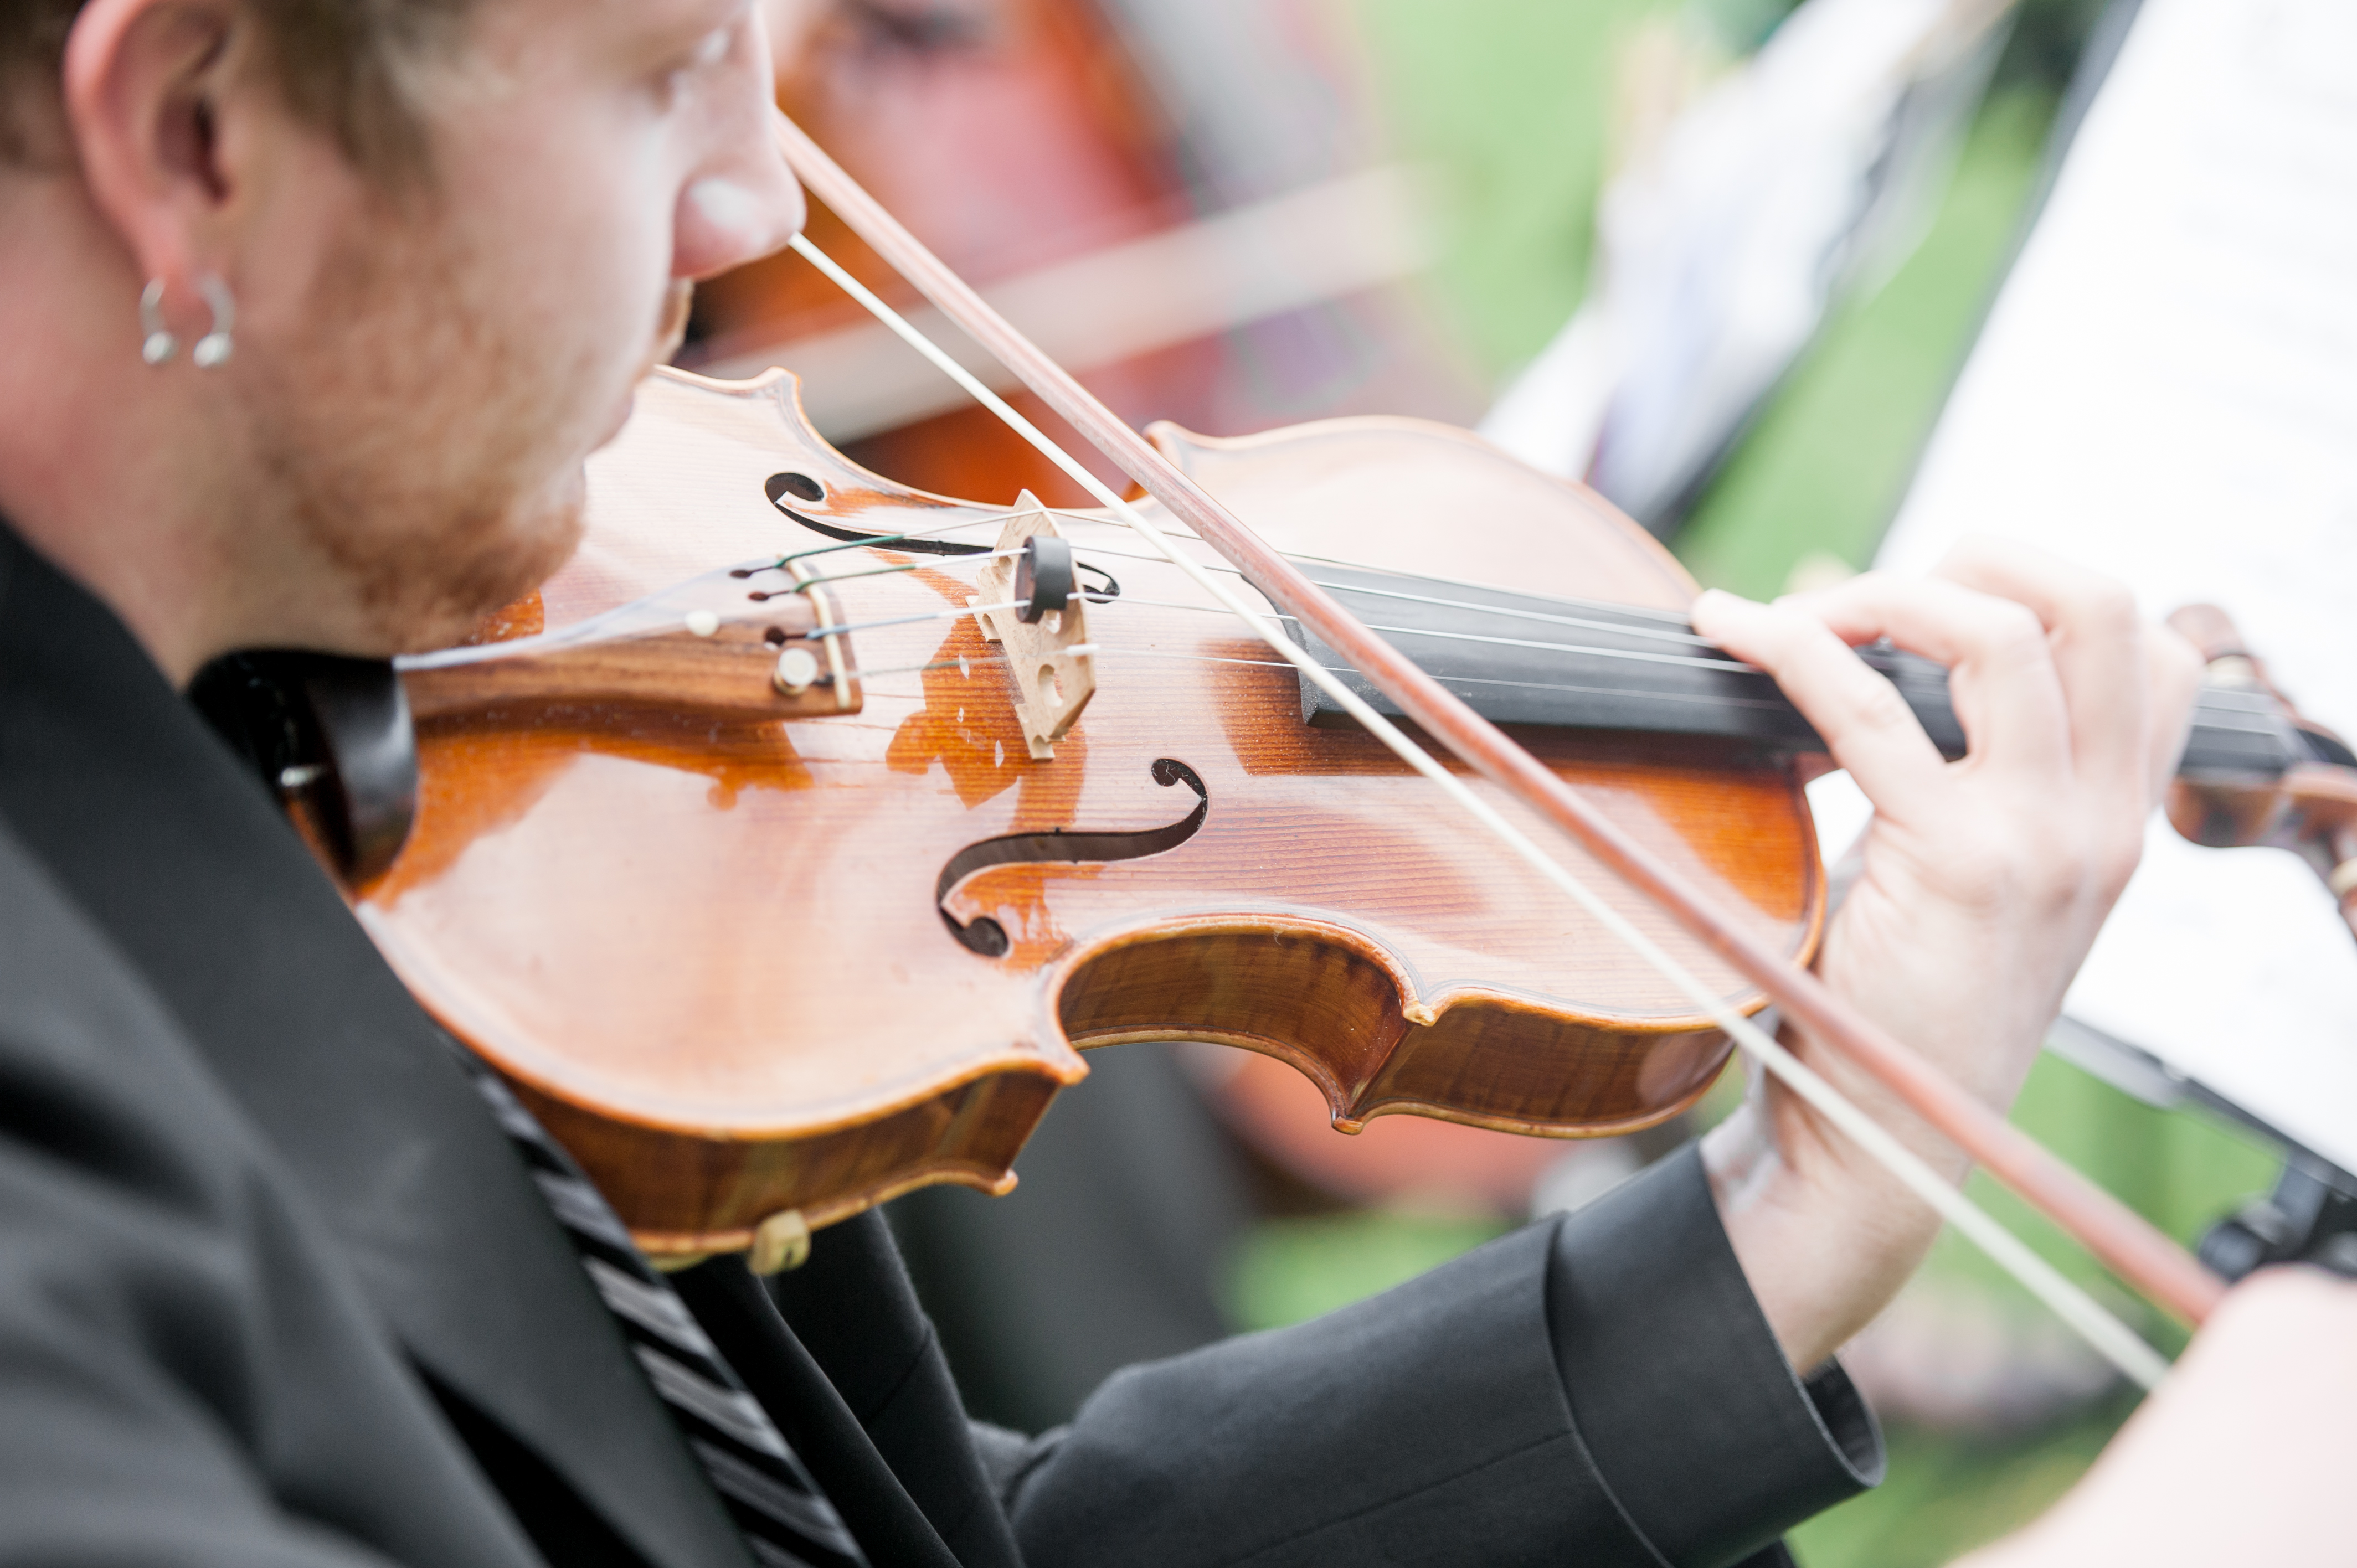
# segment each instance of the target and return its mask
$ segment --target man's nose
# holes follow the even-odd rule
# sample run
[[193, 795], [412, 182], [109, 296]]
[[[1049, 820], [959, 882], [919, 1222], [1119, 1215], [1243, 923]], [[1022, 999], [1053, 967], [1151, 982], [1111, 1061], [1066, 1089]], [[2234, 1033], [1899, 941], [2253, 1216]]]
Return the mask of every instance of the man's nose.
[[760, 156], [743, 159], [733, 166], [703, 171], [683, 188], [674, 223], [673, 276], [699, 281], [776, 251], [804, 226], [806, 209], [802, 188], [766, 136]]
[[732, 96], [718, 154], [683, 188], [674, 222], [673, 276], [698, 281], [777, 251], [805, 224], [807, 210], [802, 188], [783, 160], [774, 132], [779, 118], [765, 34], [757, 15], [749, 20], [750, 39], [738, 49], [741, 93]]

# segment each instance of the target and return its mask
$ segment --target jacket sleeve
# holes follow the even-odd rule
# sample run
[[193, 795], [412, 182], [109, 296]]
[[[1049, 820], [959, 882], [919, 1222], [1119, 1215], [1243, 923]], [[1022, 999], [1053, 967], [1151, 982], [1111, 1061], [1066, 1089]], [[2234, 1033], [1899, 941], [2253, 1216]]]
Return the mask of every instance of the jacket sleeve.
[[1575, 1421], [1621, 1507], [1663, 1558], [1681, 1568], [1709, 1568], [1748, 1561], [1792, 1526], [1881, 1480], [1881, 1437], [1865, 1403], [1835, 1360], [1800, 1379], [1785, 1360], [1721, 1228], [1695, 1147], [1691, 1145], [1639, 1176], [1609, 1201], [1589, 1206], [1566, 1219], [1549, 1261], [1549, 1313], [1558, 1365]]
[[1116, 1374], [1065, 1427], [1039, 1440], [1011, 1483], [1010, 1510], [1029, 1568], [1088, 1564], [1273, 1568], [1334, 1563], [1715, 1567], [1770, 1553], [1782, 1528], [1872, 1481], [1879, 1442], [1846, 1387], [1809, 1389], [1785, 1365], [1723, 1236], [1695, 1153], [1686, 1150], [1568, 1219], [1536, 1223], [1384, 1294], [1293, 1328], [1254, 1335]]
[[222, 1568], [378, 1568], [395, 1563], [521, 1567], [537, 1560], [500, 1504], [470, 1472], [414, 1381], [246, 1128], [135, 977], [0, 832], [0, 1564], [219, 1565]]

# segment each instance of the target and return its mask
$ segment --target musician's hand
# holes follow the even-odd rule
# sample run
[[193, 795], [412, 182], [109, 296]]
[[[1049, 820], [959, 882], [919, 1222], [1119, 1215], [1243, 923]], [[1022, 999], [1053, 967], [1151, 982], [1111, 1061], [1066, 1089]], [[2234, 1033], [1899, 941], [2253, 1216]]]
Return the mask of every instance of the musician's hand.
[[[1968, 541], [1927, 580], [1870, 575], [1769, 607], [1711, 592], [1695, 606], [1698, 631], [1773, 674], [1877, 809], [1862, 843], [1862, 869], [1826, 931], [1818, 968], [1832, 987], [2000, 1112], [2009, 1106], [2096, 931], [2137, 863], [2145, 825], [2184, 743], [2200, 659], [2176, 634], [2142, 620], [2119, 585], [2021, 547]], [[1812, 1367], [1863, 1326], [1915, 1266], [1938, 1229], [1932, 1212], [1789, 1092], [1770, 1085], [1710, 1136], [1704, 1148], [1729, 1237], [1792, 1364]], [[1854, 656], [1849, 646], [1882, 638], [1950, 667], [1953, 699], [1971, 749], [1961, 761], [1943, 761], [1892, 686]], [[1799, 1054], [1935, 1165], [1961, 1180], [1965, 1159], [1880, 1088], [1798, 1030], [1785, 1036]]]
[[2357, 1284], [2302, 1268], [2266, 1270], [2231, 1293], [2164, 1383], [2114, 1440], [2087, 1476], [2036, 1524], [1959, 1564], [1959, 1568], [2076, 1568], [2088, 1563], [2133, 1563], [2143, 1568], [2205, 1568], [2238, 1562], [2287, 1568], [2348, 1563], [2353, 1553], [2345, 1493], [2351, 1414], [2357, 1410]]

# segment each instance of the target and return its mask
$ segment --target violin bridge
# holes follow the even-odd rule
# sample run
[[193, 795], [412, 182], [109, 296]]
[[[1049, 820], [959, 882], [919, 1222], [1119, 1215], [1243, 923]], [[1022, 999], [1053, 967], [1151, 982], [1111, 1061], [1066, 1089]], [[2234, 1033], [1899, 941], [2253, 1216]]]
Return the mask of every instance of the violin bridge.
[[[789, 572], [811, 607], [815, 625], [808, 635], [823, 648], [825, 659], [824, 681], [833, 690], [837, 709], [843, 713], [857, 712], [863, 706], [855, 670], [850, 667], [844, 649], [845, 638], [832, 628], [843, 624], [830, 592], [818, 585], [822, 579], [803, 560], [788, 562]], [[786, 661], [792, 654], [781, 654], [772, 682], [780, 693], [797, 697], [813, 682], [812, 674], [799, 670], [790, 671]]]
[[[997, 553], [978, 575], [980, 593], [969, 598], [983, 637], [1002, 646], [1012, 682], [1015, 709], [1034, 759], [1052, 758], [1054, 742], [1069, 732], [1094, 693], [1093, 647], [1088, 640], [1084, 599], [1071, 571], [1069, 549], [1048, 510], [1027, 489], [1020, 493], [996, 542]], [[1055, 542], [1055, 548], [1028, 545], [1034, 537]], [[1036, 612], [1026, 617], [1028, 598], [1039, 600]]]

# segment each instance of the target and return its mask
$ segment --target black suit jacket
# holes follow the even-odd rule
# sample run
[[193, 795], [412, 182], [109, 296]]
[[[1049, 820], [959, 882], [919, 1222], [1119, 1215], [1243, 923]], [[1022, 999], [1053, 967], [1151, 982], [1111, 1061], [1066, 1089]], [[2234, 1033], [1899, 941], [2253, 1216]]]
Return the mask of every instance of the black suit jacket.
[[[746, 1552], [504, 1138], [269, 799], [171, 690], [108, 610], [0, 528], [0, 1561], [648, 1564], [654, 1568], [742, 1568]], [[1695, 1161], [1676, 1158], [1567, 1223], [1534, 1226], [1395, 1292], [1300, 1328], [1243, 1338], [1115, 1376], [1068, 1426], [1036, 1439], [971, 1426], [883, 1224], [872, 1215], [823, 1231], [802, 1270], [762, 1283], [726, 1258], [675, 1277], [693, 1310], [825, 1487], [877, 1565], [1736, 1563], [1869, 1477], [1880, 1462], [1870, 1423], [1835, 1369], [1802, 1384], [1782, 1363], [1725, 1243]]]

